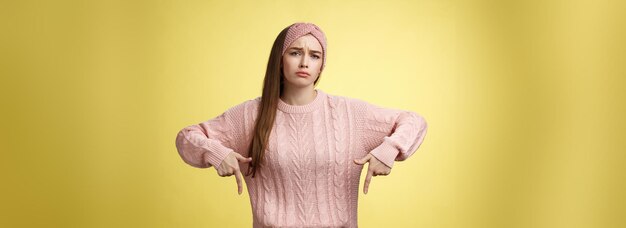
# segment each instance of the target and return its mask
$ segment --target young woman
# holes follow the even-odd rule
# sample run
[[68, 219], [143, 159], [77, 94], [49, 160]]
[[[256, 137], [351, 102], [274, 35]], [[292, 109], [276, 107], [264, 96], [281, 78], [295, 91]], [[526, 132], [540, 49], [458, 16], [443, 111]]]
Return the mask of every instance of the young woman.
[[357, 227], [357, 204], [360, 175], [364, 164], [369, 162], [367, 174], [364, 185], [364, 193], [367, 193], [372, 176], [389, 174], [395, 161], [404, 161], [417, 150], [425, 138], [427, 125], [423, 117], [414, 112], [380, 107], [359, 99], [333, 95], [316, 88], [325, 65], [327, 48], [325, 35], [319, 27], [311, 23], [295, 23], [282, 30], [274, 42], [270, 55], [264, 80], [262, 95], [234, 106], [215, 118], [183, 128], [177, 135], [176, 144], [179, 154], [186, 163], [197, 168], [215, 167], [221, 177], [235, 175], [239, 194], [242, 193], [241, 169], [247, 172], [243, 175], [250, 198], [253, 215], [253, 227]]

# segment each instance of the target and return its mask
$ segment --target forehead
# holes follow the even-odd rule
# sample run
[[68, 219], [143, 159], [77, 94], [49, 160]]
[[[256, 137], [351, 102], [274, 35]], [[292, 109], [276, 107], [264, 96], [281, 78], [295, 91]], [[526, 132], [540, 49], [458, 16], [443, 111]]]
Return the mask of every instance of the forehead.
[[321, 51], [322, 49], [321, 45], [317, 39], [312, 35], [311, 34], [307, 34], [307, 35], [302, 36], [295, 40], [290, 44], [289, 48], [294, 47], [307, 47], [310, 49], [317, 50]]

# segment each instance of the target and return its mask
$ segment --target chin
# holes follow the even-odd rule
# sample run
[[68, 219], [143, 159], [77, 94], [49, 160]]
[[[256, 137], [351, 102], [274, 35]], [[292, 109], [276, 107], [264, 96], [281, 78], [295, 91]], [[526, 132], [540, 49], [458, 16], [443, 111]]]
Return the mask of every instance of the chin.
[[286, 84], [287, 83], [291, 86], [300, 87], [302, 88], [310, 86], [315, 81], [308, 78], [301, 78], [297, 76], [294, 77], [296, 78], [288, 79], [286, 80]]

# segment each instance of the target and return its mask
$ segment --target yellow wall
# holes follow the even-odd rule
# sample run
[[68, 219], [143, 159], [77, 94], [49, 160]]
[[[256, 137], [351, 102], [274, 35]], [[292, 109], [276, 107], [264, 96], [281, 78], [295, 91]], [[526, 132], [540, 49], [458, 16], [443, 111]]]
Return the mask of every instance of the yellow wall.
[[328, 36], [328, 61], [318, 87], [331, 94], [360, 98], [379, 105], [412, 110], [426, 117], [430, 127], [424, 144], [409, 160], [396, 163], [390, 176], [374, 177], [368, 195], [359, 194], [359, 227], [534, 227], [623, 227], [626, 210], [625, 178], [626, 49], [624, 1], [392, 1], [380, 1], [174, 1], [1, 1], [0, 6], [0, 98], [1, 104], [0, 171], [0, 227], [250, 227], [252, 222], [248, 194], [237, 195], [235, 179], [219, 177], [214, 169], [197, 169], [182, 163], [173, 141], [180, 128], [212, 118], [234, 105], [259, 95], [271, 45], [279, 31], [293, 22], [303, 21], [317, 23]]

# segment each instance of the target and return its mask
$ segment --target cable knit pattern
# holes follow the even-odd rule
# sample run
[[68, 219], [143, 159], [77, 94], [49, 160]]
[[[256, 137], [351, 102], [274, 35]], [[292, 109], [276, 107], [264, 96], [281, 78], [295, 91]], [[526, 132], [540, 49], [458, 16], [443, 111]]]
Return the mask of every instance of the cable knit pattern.
[[[424, 140], [427, 128], [424, 118], [415, 112], [380, 107], [358, 99], [328, 94], [317, 88], [317, 96], [312, 102], [300, 106], [288, 104], [279, 99], [278, 108], [274, 125], [265, 154], [267, 165], [259, 169], [257, 177], [244, 176], [250, 199], [253, 218], [253, 227], [357, 227], [357, 214], [359, 183], [363, 166], [357, 165], [351, 161], [370, 153], [382, 162], [391, 167], [394, 161], [402, 161], [409, 157], [417, 150]], [[179, 131], [176, 140], [177, 149], [184, 162], [194, 167], [205, 168], [219, 165], [228, 153], [235, 152], [247, 157], [261, 96], [234, 106], [217, 116], [204, 122], [188, 126]], [[247, 170], [247, 164], [241, 164], [241, 170]]]

